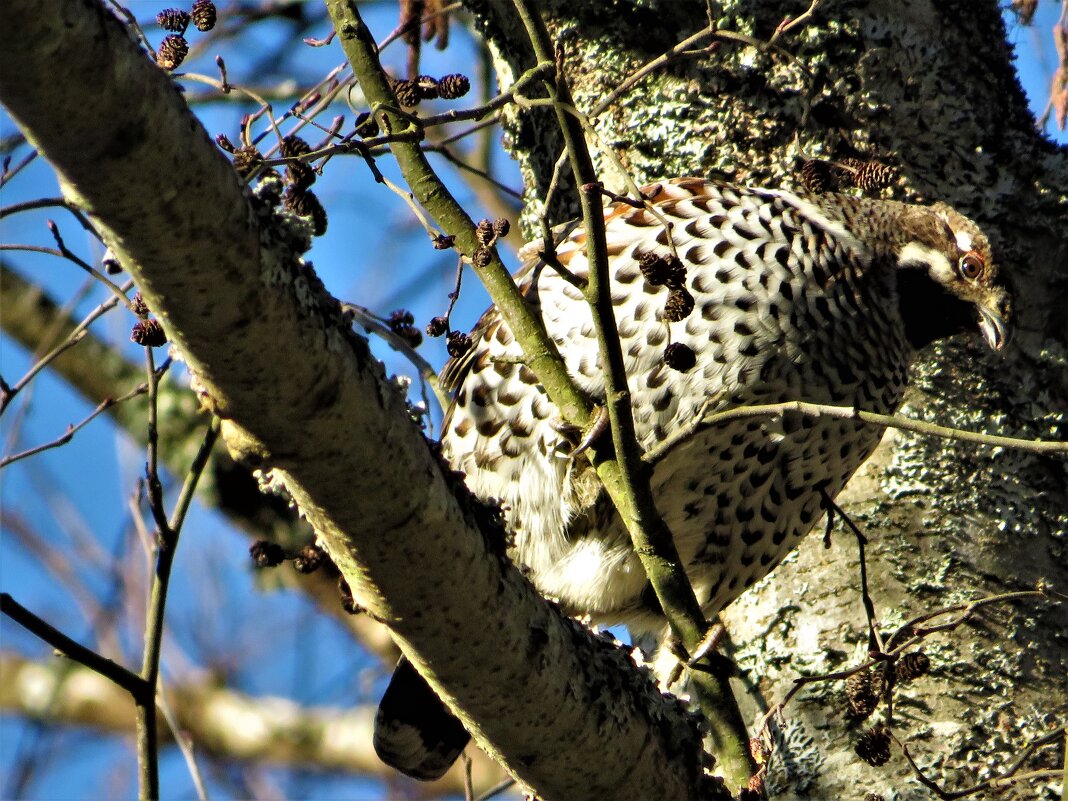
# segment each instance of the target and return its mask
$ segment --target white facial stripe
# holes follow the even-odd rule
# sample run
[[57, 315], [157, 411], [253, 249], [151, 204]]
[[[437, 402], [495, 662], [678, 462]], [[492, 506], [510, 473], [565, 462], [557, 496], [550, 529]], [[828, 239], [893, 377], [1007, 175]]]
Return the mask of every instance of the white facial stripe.
[[972, 251], [973, 248], [971, 235], [965, 231], [962, 230], [955, 233], [955, 238], [959, 249], [964, 252]]
[[915, 242], [910, 242], [900, 252], [898, 258], [898, 265], [915, 264], [923, 264], [928, 266], [930, 274], [941, 282], [947, 284], [954, 279], [955, 273], [954, 268], [943, 254], [933, 249], [924, 246]]

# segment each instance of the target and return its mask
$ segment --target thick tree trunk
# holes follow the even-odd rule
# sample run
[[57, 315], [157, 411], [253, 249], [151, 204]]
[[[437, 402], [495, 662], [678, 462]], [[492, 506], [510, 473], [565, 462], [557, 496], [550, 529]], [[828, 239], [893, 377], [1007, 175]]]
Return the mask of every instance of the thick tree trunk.
[[[978, 221], [990, 235], [1017, 290], [1017, 344], [1002, 358], [967, 338], [930, 348], [915, 366], [905, 414], [962, 428], [1065, 440], [1068, 319], [1068, 154], [1037, 135], [1015, 74], [996, 2], [824, 2], [813, 19], [778, 40], [793, 57], [722, 38], [709, 54], [679, 60], [647, 77], [595, 120], [597, 132], [639, 184], [661, 177], [718, 174], [743, 183], [792, 186], [801, 157], [873, 159], [896, 166], [902, 179], [886, 195], [920, 201], [944, 200]], [[920, 613], [996, 593], [1032, 588], [1042, 579], [1062, 591], [1068, 584], [1068, 484], [1065, 460], [890, 431], [876, 454], [839, 500], [872, 540], [867, 553], [871, 587], [883, 632]], [[1068, 617], [1048, 602], [1028, 601], [982, 612], [969, 626], [927, 640], [931, 676], [898, 688], [894, 730], [929, 773], [955, 788], [1002, 770], [1029, 741], [1065, 724]], [[864, 660], [868, 629], [860, 599], [857, 546], [849, 533], [837, 535], [829, 551], [813, 536], [777, 571], [732, 606], [725, 616], [756, 717], [787, 692], [794, 677], [840, 670]], [[636, 69], [707, 24], [705, 2], [671, 2], [640, 9], [571, 0], [541, 4], [580, 109], [589, 111]], [[842, 682], [809, 685], [786, 710], [782, 753], [768, 783], [780, 798], [861, 798], [866, 790], [897, 798], [929, 798], [900, 754], [879, 770], [853, 756], [858, 727], [845, 721]], [[528, 193], [527, 229], [533, 232], [558, 148], [551, 127], [523, 113], [510, 118], [508, 142], [522, 166]], [[533, 64], [508, 2], [474, 2], [506, 82]], [[786, 14], [801, 14], [806, 2], [716, 2], [718, 28], [767, 41]], [[607, 185], [622, 190], [615, 168], [597, 152]], [[1063, 756], [1054, 745], [1037, 764], [1055, 767]], [[1033, 799], [1037, 790], [1026, 784], [1012, 792]], [[557, 204], [549, 214], [563, 218], [569, 211]], [[1037, 795], [1052, 799], [1051, 783]]]

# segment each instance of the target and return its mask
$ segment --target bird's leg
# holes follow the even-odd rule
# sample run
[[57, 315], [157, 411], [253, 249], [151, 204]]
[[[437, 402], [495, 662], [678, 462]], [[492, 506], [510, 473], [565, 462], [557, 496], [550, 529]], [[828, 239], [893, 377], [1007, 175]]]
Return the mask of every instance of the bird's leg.
[[710, 650], [700, 659], [691, 659], [685, 666], [690, 669], [718, 676], [725, 679], [739, 674], [736, 663], [728, 657]]
[[580, 441], [571, 453], [570, 458], [574, 459], [594, 444], [594, 442], [608, 430], [610, 419], [606, 406], [599, 405], [594, 408], [591, 422], [586, 428]]
[[[666, 690], [676, 684], [681, 678], [685, 664], [688, 660], [688, 656], [677, 637], [673, 634], [669, 634], [661, 650], [662, 654], [669, 654], [673, 661], [671, 668], [661, 685]], [[659, 657], [656, 661], [658, 665], [662, 661]], [[656, 670], [657, 675], [660, 675], [660, 670]]]
[[[731, 660], [714, 652], [715, 645], [705, 648], [701, 658], [695, 658], [686, 652], [681, 643], [674, 635], [668, 634], [656, 654], [653, 669], [662, 690], [678, 694], [687, 690], [689, 680], [684, 680], [684, 671], [693, 670], [725, 677], [736, 674], [736, 667]], [[682, 686], [672, 690], [680, 681], [684, 682]], [[718, 626], [725, 634], [725, 629], [718, 623], [713, 629]]]
[[[693, 654], [688, 654], [675, 635], [667, 635], [656, 659], [656, 675], [665, 677], [662, 682], [662, 686], [667, 689], [676, 684], [682, 676], [684, 670], [695, 670], [716, 675], [727, 676], [736, 673], [736, 667], [732, 660], [716, 652], [726, 636], [726, 628], [719, 620], [710, 626]], [[672, 659], [669, 671], [664, 664], [665, 659]]]
[[717, 621], [710, 626], [706, 633], [690, 658], [688, 666], [692, 667], [696, 663], [702, 660], [713, 651], [717, 650], [726, 633], [726, 628], [721, 622]]

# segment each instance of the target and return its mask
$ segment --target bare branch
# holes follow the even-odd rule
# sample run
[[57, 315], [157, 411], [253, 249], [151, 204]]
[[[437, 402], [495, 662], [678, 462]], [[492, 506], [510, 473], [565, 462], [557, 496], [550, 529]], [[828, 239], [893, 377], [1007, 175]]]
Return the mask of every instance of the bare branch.
[[696, 415], [689, 426], [681, 428], [654, 449], [647, 452], [644, 458], [654, 464], [664, 457], [671, 449], [701, 431], [727, 421], [762, 416], [777, 417], [789, 412], [797, 412], [812, 417], [828, 416], [840, 419], [851, 419], [932, 436], [1004, 448], [1012, 448], [1039, 453], [1068, 453], [1068, 442], [1016, 438], [957, 429], [902, 416], [881, 414], [855, 408], [798, 401], [737, 407], [719, 411], [708, 411], [715, 399], [710, 399], [703, 410]]
[[67, 444], [72, 440], [75, 434], [101, 414], [117, 404], [146, 393], [148, 389], [148, 384], [141, 384], [118, 398], [107, 398], [103, 401], [86, 417], [76, 424], [69, 424], [65, 433], [54, 440], [28, 449], [13, 455], [3, 457], [0, 461], [0, 470], [20, 460]]
[[75, 641], [56, 629], [21, 605], [7, 593], [0, 593], [0, 611], [17, 623], [62, 653], [112, 682], [126, 691], [133, 697], [143, 699], [150, 691], [148, 684], [136, 674]]
[[1004, 788], [1016, 783], [1037, 779], [1048, 779], [1063, 775], [1063, 771], [1038, 771], [1021, 774], [1019, 772], [1026, 762], [1039, 750], [1046, 746], [1063, 742], [1068, 735], [1068, 731], [1063, 727], [1035, 740], [1026, 746], [1015, 761], [1004, 771], [996, 776], [956, 791], [947, 791], [922, 771], [913, 758], [907, 744], [895, 738], [917, 779], [940, 798], [949, 801], [975, 795], [989, 789]]

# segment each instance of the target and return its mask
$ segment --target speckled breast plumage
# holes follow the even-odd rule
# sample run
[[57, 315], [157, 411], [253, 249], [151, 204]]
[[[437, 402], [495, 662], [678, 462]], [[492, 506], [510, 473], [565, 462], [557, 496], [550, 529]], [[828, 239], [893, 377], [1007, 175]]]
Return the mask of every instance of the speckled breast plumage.
[[[656, 500], [707, 613], [712, 614], [770, 571], [822, 517], [823, 494], [833, 497], [875, 448], [883, 429], [848, 420], [790, 414], [734, 420], [680, 437], [704, 413], [751, 404], [801, 400], [889, 412], [898, 407], [905, 384], [910, 350], [898, 312], [893, 262], [879, 235], [893, 226], [896, 204], [830, 195], [811, 196], [746, 188], [696, 179], [682, 179], [646, 187], [656, 213], [619, 203], [605, 208], [614, 304], [640, 445], [656, 459], [652, 482]], [[558, 599], [570, 614], [588, 614], [595, 622], [626, 623], [639, 630], [654, 630], [662, 624], [630, 540], [583, 458], [568, 459], [574, 444], [503, 320], [491, 308], [477, 326], [473, 351], [445, 371], [459, 388], [441, 437], [445, 454], [478, 496], [499, 499], [516, 537], [512, 554], [544, 594]], [[579, 290], [532, 254], [517, 277], [580, 387], [596, 402], [604, 397], [604, 381], [591, 317]], [[669, 288], [652, 284], [639, 269], [641, 256], [672, 254], [671, 244], [686, 270], [684, 285], [694, 301], [693, 310], [677, 322], [663, 319]], [[587, 271], [584, 233], [576, 226], [559, 242], [558, 260], [579, 277]], [[693, 350], [697, 363], [684, 373], [664, 363], [668, 343], [683, 343]]]

